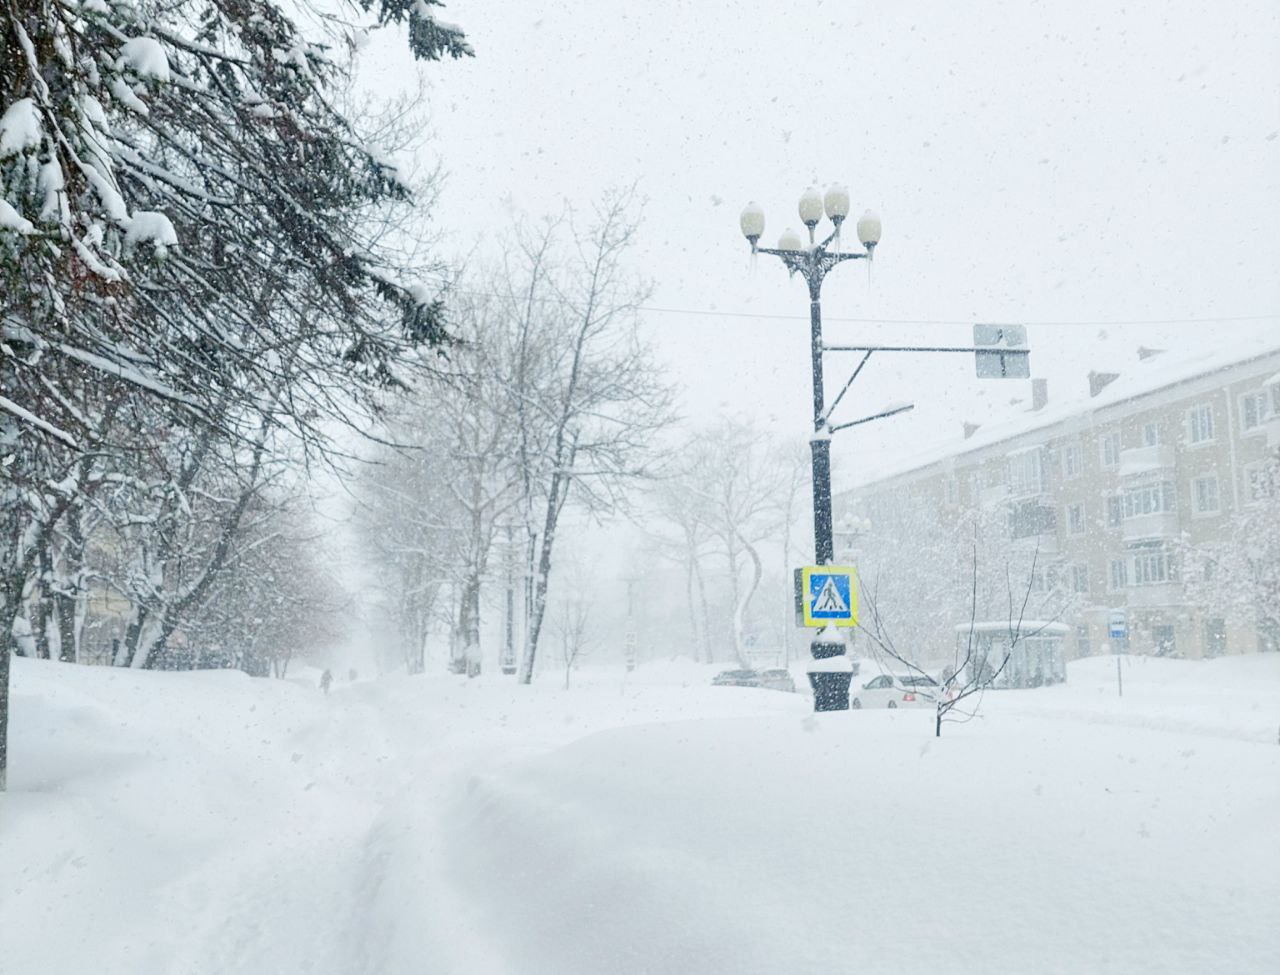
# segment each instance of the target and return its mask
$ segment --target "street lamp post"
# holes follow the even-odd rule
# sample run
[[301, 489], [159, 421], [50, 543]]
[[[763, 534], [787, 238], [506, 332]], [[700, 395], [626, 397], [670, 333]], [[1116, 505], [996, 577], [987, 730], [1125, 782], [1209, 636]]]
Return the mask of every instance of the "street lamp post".
[[[871, 259], [881, 236], [880, 219], [868, 210], [856, 225], [858, 241], [866, 248], [864, 252], [844, 252], [838, 249], [841, 228], [849, 212], [850, 200], [847, 188], [835, 183], [823, 194], [811, 187], [801, 197], [797, 208], [800, 219], [808, 231], [808, 245], [794, 229], [784, 230], [775, 249], [757, 246], [765, 225], [764, 211], [752, 202], [741, 213], [740, 226], [754, 253], [777, 255], [791, 274], [801, 273], [807, 283], [810, 301], [813, 432], [810, 440], [811, 454], [815, 558], [817, 565], [831, 564], [833, 557], [830, 468], [830, 413], [825, 403], [821, 309], [821, 285], [827, 273], [847, 260]], [[810, 675], [815, 691], [815, 710], [847, 709], [848, 673], [816, 671]], [[832, 642], [821, 631], [811, 645], [811, 654], [816, 661], [844, 654], [843, 641]], [[816, 229], [825, 214], [834, 228], [820, 244], [816, 238]], [[840, 704], [837, 685], [845, 687], [844, 701]], [[834, 240], [837, 248], [829, 249]]]

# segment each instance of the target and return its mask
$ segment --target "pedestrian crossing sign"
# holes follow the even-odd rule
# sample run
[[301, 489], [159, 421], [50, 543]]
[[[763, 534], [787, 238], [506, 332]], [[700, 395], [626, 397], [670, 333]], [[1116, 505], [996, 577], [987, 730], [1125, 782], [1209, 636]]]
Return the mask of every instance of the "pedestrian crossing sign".
[[857, 595], [856, 570], [852, 567], [826, 566], [806, 566], [800, 570], [801, 582], [803, 625], [807, 627], [855, 627], [857, 623]]

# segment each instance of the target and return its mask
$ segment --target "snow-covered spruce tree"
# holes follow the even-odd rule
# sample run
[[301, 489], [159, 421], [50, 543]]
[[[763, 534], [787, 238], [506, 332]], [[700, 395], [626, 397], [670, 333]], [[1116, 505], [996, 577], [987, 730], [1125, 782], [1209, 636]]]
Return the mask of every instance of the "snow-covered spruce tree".
[[[113, 0], [3, 0], [0, 4], [0, 457], [3, 461], [0, 563], [0, 776], [4, 767], [8, 645], [31, 581], [47, 558], [46, 545], [84, 493], [75, 476], [85, 453], [109, 453], [111, 425], [99, 422], [102, 400], [146, 398], [162, 422], [236, 439], [265, 421], [320, 448], [325, 418], [347, 418], [368, 391], [395, 384], [413, 348], [443, 341], [443, 310], [369, 233], [371, 216], [409, 200], [408, 188], [359, 139], [330, 98], [344, 71], [327, 46], [309, 42], [277, 4], [255, 0], [176, 0], [168, 3]], [[470, 54], [459, 29], [434, 20], [435, 0], [357, 0], [382, 23], [408, 24], [410, 47], [422, 60]]]

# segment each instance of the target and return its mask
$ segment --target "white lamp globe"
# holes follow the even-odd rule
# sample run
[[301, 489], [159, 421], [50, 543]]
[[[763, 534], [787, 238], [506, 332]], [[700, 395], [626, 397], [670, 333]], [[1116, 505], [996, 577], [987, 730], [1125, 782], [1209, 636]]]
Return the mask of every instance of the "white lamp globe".
[[787, 228], [780, 237], [778, 243], [778, 249], [784, 251], [802, 251], [804, 247], [802, 239], [798, 233], [792, 228]]
[[761, 207], [754, 202], [750, 202], [742, 211], [740, 217], [740, 225], [742, 232], [746, 238], [754, 243], [762, 234], [765, 227], [765, 216]]
[[833, 183], [826, 191], [823, 202], [826, 214], [837, 226], [848, 215], [850, 208], [850, 199], [848, 189], [840, 183]]
[[823, 197], [816, 188], [810, 187], [801, 196], [798, 206], [798, 212], [801, 220], [807, 227], [812, 228], [820, 221], [823, 215]]
[[881, 222], [879, 216], [874, 212], [868, 209], [857, 222], [857, 235], [860, 242], [869, 249], [874, 248], [879, 242], [881, 238]]

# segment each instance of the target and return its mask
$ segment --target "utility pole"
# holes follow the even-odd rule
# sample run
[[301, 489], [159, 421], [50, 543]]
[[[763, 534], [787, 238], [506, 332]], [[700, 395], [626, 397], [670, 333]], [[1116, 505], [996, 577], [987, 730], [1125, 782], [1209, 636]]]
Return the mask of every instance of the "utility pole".
[[634, 593], [637, 580], [636, 576], [627, 576], [625, 580], [627, 596], [627, 612], [624, 638], [625, 642], [624, 651], [626, 669], [629, 673], [634, 670], [637, 664], [637, 629], [636, 625]]
[[[849, 212], [849, 193], [843, 186], [832, 185], [824, 196], [812, 187], [801, 196], [798, 209], [800, 218], [808, 230], [810, 244], [806, 247], [797, 233], [789, 229], [782, 235], [777, 250], [757, 246], [764, 229], [764, 212], [752, 203], [741, 214], [740, 226], [754, 253], [777, 255], [791, 274], [802, 274], [807, 284], [810, 302], [810, 341], [812, 388], [812, 434], [810, 439], [815, 562], [820, 566], [832, 564], [833, 548], [831, 503], [829, 411], [826, 407], [823, 368], [824, 351], [821, 310], [821, 286], [826, 274], [844, 261], [870, 259], [882, 233], [879, 218], [869, 211], [857, 223], [857, 234], [866, 252], [843, 252], [826, 248], [839, 237], [840, 229]], [[833, 669], [818, 666], [809, 675], [815, 698], [815, 711], [848, 709], [851, 668]], [[809, 646], [814, 661], [846, 655], [844, 640], [824, 638], [825, 630], [820, 630]], [[825, 213], [835, 228], [820, 244], [815, 239], [815, 229]], [[831, 406], [833, 410], [848, 389], [848, 383]]]
[[[869, 210], [857, 221], [856, 235], [866, 252], [845, 252], [827, 249], [834, 241], [838, 247], [841, 227], [850, 210], [848, 189], [835, 183], [823, 194], [811, 187], [799, 198], [798, 215], [808, 231], [808, 244], [791, 228], [783, 232], [775, 249], [757, 246], [765, 225], [763, 209], [751, 202], [740, 214], [740, 228], [755, 253], [778, 256], [790, 274], [801, 274], [807, 283], [810, 302], [810, 341], [812, 384], [813, 430], [810, 441], [811, 453], [815, 559], [819, 567], [831, 564], [833, 555], [830, 467], [830, 439], [834, 433], [914, 409], [912, 404], [895, 405], [858, 419], [832, 426], [831, 417], [874, 352], [966, 353], [974, 355], [978, 378], [1025, 378], [1029, 376], [1029, 354], [1024, 327], [975, 324], [973, 346], [946, 346], [824, 345], [822, 330], [821, 285], [826, 275], [843, 261], [871, 259], [882, 235], [879, 217]], [[818, 631], [809, 648], [816, 667], [808, 673], [815, 697], [815, 711], [848, 709], [852, 666], [836, 667], [832, 658], [846, 656], [846, 643], [839, 637], [827, 638], [825, 628]], [[828, 407], [825, 398], [823, 357], [826, 352], [863, 352], [861, 359]], [[819, 243], [814, 232], [824, 213], [835, 229]]]

